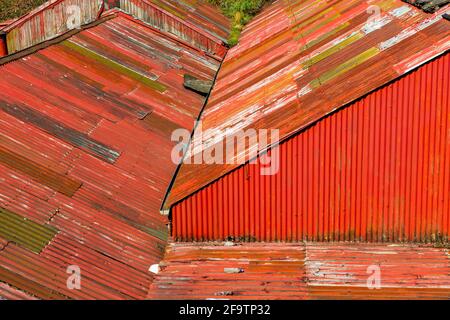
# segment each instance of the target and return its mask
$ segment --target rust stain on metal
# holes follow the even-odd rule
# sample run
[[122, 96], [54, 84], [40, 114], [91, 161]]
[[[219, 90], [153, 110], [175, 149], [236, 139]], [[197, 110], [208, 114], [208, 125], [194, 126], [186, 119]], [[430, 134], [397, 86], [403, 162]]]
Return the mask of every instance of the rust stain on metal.
[[[317, 1], [277, 1], [247, 26], [238, 45], [230, 50], [219, 73], [218, 78], [201, 118], [203, 132], [219, 132], [226, 129], [232, 132], [242, 129], [279, 129], [281, 141], [312, 124], [327, 115], [394, 80], [447, 51], [450, 47], [450, 26], [442, 16], [448, 9], [448, 4], [431, 15], [399, 0], [315, 2]], [[224, 165], [182, 165], [164, 208], [168, 208], [240, 166], [253, 149], [265, 150], [269, 144], [247, 146], [240, 154], [223, 150], [232, 164]], [[211, 133], [203, 138], [206, 145], [216, 143]], [[379, 8], [380, 14], [374, 16], [372, 8]], [[195, 157], [198, 150], [189, 155]]]
[[[428, 246], [406, 245], [338, 244], [238, 244], [232, 247], [225, 247], [220, 244], [199, 244], [175, 243], [168, 247], [162, 270], [155, 278], [150, 288], [148, 298], [155, 299], [227, 299], [231, 300], [248, 299], [283, 299], [287, 300], [308, 299], [437, 299], [448, 300], [450, 293], [450, 266], [444, 249], [439, 249]], [[375, 265], [382, 269], [381, 285], [379, 289], [369, 289], [367, 282], [369, 275], [366, 270]], [[225, 273], [223, 268], [242, 268], [246, 271], [242, 273]]]
[[81, 186], [83, 182], [65, 176], [39, 164], [29, 160], [24, 157], [17, 154], [10, 150], [4, 148], [0, 146], [0, 163], [25, 174], [40, 183], [70, 197], [72, 197]]
[[271, 176], [262, 176], [261, 171], [267, 165], [259, 160], [254, 164], [248, 164], [216, 181], [172, 208], [173, 238], [183, 241], [224, 240], [230, 238], [252, 241], [360, 241], [383, 242], [448, 242], [450, 231], [450, 173], [449, 166], [450, 148], [448, 136], [450, 104], [448, 93], [450, 89], [450, 54], [447, 53], [404, 77], [370, 94], [347, 107], [323, 119], [279, 145], [279, 172]]
[[[44, 299], [143, 299], [153, 278], [147, 269], [162, 259], [168, 237], [167, 218], [160, 215], [161, 202], [176, 166], [171, 161], [172, 142], [169, 132], [175, 128], [191, 129], [206, 98], [183, 88], [183, 75], [189, 73], [202, 80], [212, 80], [220, 66], [217, 59], [167, 33], [149, 26], [122, 12], [110, 12], [108, 17], [79, 30], [54, 39], [9, 60], [0, 67], [0, 205], [21, 217], [60, 231], [38, 255], [11, 242], [5, 246], [0, 238], [0, 296], [25, 296]], [[69, 290], [66, 285], [68, 265], [79, 265], [84, 274], [82, 290]]]

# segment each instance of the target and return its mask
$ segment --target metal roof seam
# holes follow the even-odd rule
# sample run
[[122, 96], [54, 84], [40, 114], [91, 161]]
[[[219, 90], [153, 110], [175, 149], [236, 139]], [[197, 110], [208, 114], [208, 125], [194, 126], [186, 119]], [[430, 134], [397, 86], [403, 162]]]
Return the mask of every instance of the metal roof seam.
[[71, 30], [59, 36], [49, 40], [47, 40], [33, 46], [12, 54], [0, 58], [0, 68], [4, 65], [20, 59], [35, 53], [39, 51], [61, 42], [68, 39], [73, 36], [83, 31], [88, 29], [93, 28], [104, 22], [117, 17], [117, 15], [112, 11], [111, 14], [107, 14], [99, 20], [93, 22], [82, 26], [78, 29]]
[[[380, 0], [371, 2], [361, 0], [350, 3], [341, 0], [319, 6], [313, 6], [309, 13], [305, 8], [314, 1], [292, 1], [299, 5], [292, 8], [293, 13], [306, 12], [303, 20], [312, 19], [316, 22], [301, 28], [294, 28], [287, 14], [283, 11], [285, 6], [292, 2], [275, 2], [265, 14], [270, 17], [270, 10], [277, 12], [277, 19], [271, 17], [272, 33], [279, 36], [270, 37], [260, 21], [256, 17], [254, 27], [251, 22], [247, 27], [250, 31], [244, 37], [238, 46], [231, 49], [224, 61], [202, 119], [204, 123], [204, 130], [223, 129], [224, 125], [239, 127], [239, 116], [245, 109], [256, 118], [244, 128], [258, 128], [265, 123], [266, 128], [277, 128], [281, 130], [281, 142], [333, 112], [390, 83], [401, 76], [419, 68], [429, 61], [445, 54], [449, 51], [448, 28], [442, 21], [442, 13], [448, 10], [448, 6], [442, 8], [432, 15], [426, 14], [414, 7], [395, 0], [387, 5]], [[223, 166], [183, 166], [179, 173], [166, 203], [166, 209], [183, 200], [243, 164], [228, 167]], [[370, 5], [383, 7], [377, 27], [365, 32], [361, 40], [354, 42], [322, 59], [311, 67], [292, 75], [290, 69], [283, 73], [278, 70], [272, 71], [275, 61], [285, 61], [295, 65], [296, 70], [301, 69], [306, 60], [312, 58], [331, 46], [335, 45], [343, 33], [361, 32], [360, 27], [365, 26], [370, 15], [367, 11]], [[290, 105], [282, 101], [290, 101], [290, 92], [284, 93], [277, 83], [283, 81], [299, 88], [305, 88], [315, 80], [321, 85], [297, 94], [297, 100]], [[367, 73], [372, 65], [377, 65], [381, 71], [373, 73], [373, 82], [365, 78], [365, 83], [354, 84], [353, 89], [341, 94], [335, 90], [359, 78], [365, 67]], [[299, 48], [298, 43], [303, 41], [298, 35], [304, 36], [305, 27], [308, 33], [308, 46]], [[321, 15], [322, 10], [336, 12], [334, 20]], [[275, 111], [265, 110], [262, 104], [269, 98]], [[318, 100], [331, 105], [329, 109], [319, 108]], [[412, 43], [417, 38], [424, 38], [431, 43], [425, 47], [422, 41]], [[323, 101], [326, 97], [326, 91], [331, 94], [327, 101]], [[263, 145], [261, 150], [266, 150], [271, 145]], [[345, 26], [343, 30], [335, 27], [339, 24]], [[278, 102], [282, 106], [282, 110], [276, 107]], [[282, 116], [283, 110], [290, 116]], [[295, 120], [295, 128], [293, 120], [288, 123], [287, 118]], [[381, 49], [377, 48], [382, 44], [386, 46]], [[405, 54], [410, 54], [409, 61]], [[246, 82], [251, 76], [251, 83]], [[254, 106], [259, 107], [253, 112]], [[229, 82], [235, 83], [230, 87]], [[322, 75], [325, 81], [321, 81]]]
[[[184, 157], [177, 166], [177, 168], [165, 193], [164, 198], [161, 204], [161, 211], [162, 215], [168, 216], [170, 221], [170, 208], [173, 206], [167, 207], [165, 202], [167, 201], [171, 191], [172, 190], [177, 177], [182, 165]], [[191, 133], [191, 142], [193, 138], [198, 124], [206, 107], [212, 92], [214, 90], [214, 86], [217, 81], [217, 78], [228, 53], [228, 50], [227, 50], [224, 57], [220, 62], [220, 64], [212, 82], [213, 82], [210, 92], [206, 98], [202, 108], [199, 113], [197, 118], [196, 123]]]

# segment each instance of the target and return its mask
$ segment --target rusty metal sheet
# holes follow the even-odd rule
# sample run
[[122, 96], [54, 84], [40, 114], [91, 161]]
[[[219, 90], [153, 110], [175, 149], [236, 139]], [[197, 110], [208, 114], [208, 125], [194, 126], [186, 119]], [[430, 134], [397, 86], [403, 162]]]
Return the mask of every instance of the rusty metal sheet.
[[153, 299], [305, 299], [307, 294], [305, 272], [305, 251], [303, 246], [281, 246], [276, 244], [258, 245], [249, 244], [241, 246], [226, 247], [212, 244], [193, 244], [173, 243], [167, 249], [166, 255], [161, 264], [162, 272], [156, 276], [150, 288], [148, 298]]
[[8, 53], [12, 54], [42, 42], [56, 37], [72, 29], [69, 24], [75, 12], [73, 8], [78, 8], [80, 15], [79, 17], [81, 25], [87, 24], [96, 20], [103, 10], [103, 0], [51, 0], [11, 23], [1, 30], [7, 34], [7, 43]]
[[[0, 149], [9, 152], [0, 165], [0, 206], [35, 223], [57, 229], [58, 233], [39, 254], [11, 243], [0, 242], [0, 282], [18, 289], [33, 297], [45, 299], [142, 299], [146, 296], [152, 277], [148, 270], [151, 265], [161, 260], [168, 238], [167, 219], [159, 213], [162, 200], [176, 167], [171, 161], [172, 142], [169, 135], [174, 128], [191, 129], [206, 98], [183, 88], [184, 73], [188, 73], [205, 80], [213, 80], [219, 66], [217, 59], [207, 56], [201, 51], [147, 25], [122, 12], [114, 12], [109, 19], [85, 29], [61, 42], [0, 66]], [[81, 267], [82, 290], [68, 290], [66, 283], [68, 278], [67, 269], [71, 264]], [[71, 192], [56, 192], [53, 183], [61, 183], [67, 180], [79, 183]], [[114, 161], [104, 161], [113, 154], [107, 150], [114, 150]], [[35, 174], [42, 176], [47, 173], [45, 180], [36, 178]]]
[[5, 300], [35, 300], [37, 299], [11, 286], [4, 283], [0, 283], [0, 300], [4, 299]]
[[[225, 45], [231, 28], [229, 20], [213, 6], [202, 1], [142, 0], [122, 0], [118, 3], [111, 5], [111, 10], [107, 10], [104, 0], [51, 0], [20, 18], [1, 25], [0, 29], [6, 34], [6, 49], [0, 56], [7, 54], [13, 54], [64, 34], [78, 27], [73, 23], [78, 23], [83, 26], [96, 21], [105, 14], [115, 12], [117, 7], [156, 28], [174, 36], [178, 39], [196, 47], [219, 59], [223, 58], [227, 50]], [[79, 20], [75, 17], [79, 13]]]
[[[353, 1], [309, 1], [276, 1], [247, 26], [238, 45], [230, 50], [219, 73], [218, 78], [201, 118], [203, 132], [218, 132], [227, 128], [229, 133], [242, 129], [280, 129], [281, 140], [287, 138], [329, 114], [429, 61], [450, 48], [450, 24], [441, 16], [449, 9], [448, 5], [431, 15], [399, 0]], [[245, 151], [238, 154], [227, 154], [232, 163], [227, 165], [183, 165], [165, 204], [166, 209], [197, 191], [239, 166], [242, 159], [246, 159], [252, 149], [264, 150], [269, 146], [263, 142], [260, 146], [247, 145]], [[216, 141], [212, 135], [205, 135], [203, 144], [214, 145]]]
[[159, 29], [170, 33], [198, 48], [218, 57], [223, 58], [227, 50], [225, 46], [230, 32], [231, 26], [229, 20], [213, 6], [203, 1], [152, 0], [120, 0], [120, 8], [141, 20]]
[[260, 173], [265, 166], [261, 161], [243, 166], [196, 193], [172, 208], [173, 238], [183, 241], [222, 240], [229, 238], [245, 241], [359, 241], [382, 242], [448, 242], [450, 234], [450, 142], [446, 128], [450, 128], [450, 54], [447, 53], [398, 80], [319, 121], [310, 127], [280, 144], [278, 148], [280, 161], [279, 173], [264, 177]]
[[0, 207], [0, 236], [5, 239], [18, 245], [28, 249], [36, 253], [40, 253], [56, 235], [58, 231], [54, 228], [52, 228], [47, 225], [41, 225], [11, 211]]
[[[319, 244], [315, 243], [297, 244], [237, 244], [225, 247], [223, 243], [206, 244], [172, 243], [168, 248], [166, 256], [161, 263], [162, 270], [155, 278], [150, 288], [148, 298], [155, 299], [224, 299], [228, 300], [251, 299], [283, 299], [287, 300], [306, 299], [437, 299], [448, 300], [450, 296], [450, 269], [448, 249], [429, 246], [405, 245], [342, 244]], [[367, 270], [374, 266], [380, 269], [379, 289], [375, 288], [370, 289], [367, 283], [370, 275]]]

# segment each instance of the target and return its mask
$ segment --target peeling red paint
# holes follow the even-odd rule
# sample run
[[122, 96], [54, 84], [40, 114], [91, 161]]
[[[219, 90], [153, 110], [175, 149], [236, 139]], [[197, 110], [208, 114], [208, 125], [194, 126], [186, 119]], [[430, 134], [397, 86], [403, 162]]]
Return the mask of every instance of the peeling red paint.
[[[437, 299], [448, 300], [450, 296], [450, 267], [447, 249], [413, 245], [336, 244], [247, 244], [228, 246], [221, 244], [199, 244], [177, 243], [168, 247], [166, 256], [161, 264], [162, 270], [155, 278], [150, 288], [148, 299], [213, 299], [238, 300], [243, 299], [262, 300], [347, 299]], [[373, 265], [380, 269], [380, 288], [369, 289], [368, 282]], [[226, 268], [241, 268], [241, 273], [225, 273]]]
[[450, 54], [447, 53], [404, 77], [370, 94], [347, 107], [327, 117], [282, 143], [278, 148], [280, 156], [280, 172], [271, 176], [262, 176], [260, 172], [264, 165], [259, 162], [246, 165], [216, 181], [172, 208], [173, 237], [183, 241], [222, 240], [229, 238], [250, 241], [312, 241], [431, 242], [447, 242], [450, 234], [450, 146], [448, 136], [450, 105]]
[[[245, 29], [238, 45], [229, 51], [220, 71], [215, 85], [201, 118], [203, 131], [217, 132], [227, 129], [231, 131], [241, 129], [279, 129], [282, 141], [329, 114], [394, 80], [450, 49], [450, 25], [441, 15], [449, 9], [447, 5], [434, 14], [428, 14], [399, 0], [389, 1], [309, 1], [277, 1], [252, 21]], [[239, 155], [223, 150], [232, 163], [225, 165], [182, 165], [165, 204], [166, 209], [240, 166], [252, 149], [265, 150], [268, 146], [265, 142], [258, 146], [249, 145]], [[204, 143], [215, 143], [212, 137], [206, 137]]]
[[[183, 88], [184, 74], [189, 73], [201, 79], [212, 80], [219, 66], [217, 60], [165, 33], [143, 24], [126, 14], [112, 12], [110, 19], [88, 28], [58, 43], [0, 66], [0, 207], [43, 225], [48, 225], [57, 230], [57, 235], [38, 255], [11, 242], [0, 250], [0, 296], [8, 298], [25, 298], [18, 292], [10, 292], [9, 285], [29, 296], [44, 299], [145, 299], [152, 276], [148, 270], [151, 265], [161, 260], [168, 237], [167, 218], [160, 215], [160, 205], [176, 166], [171, 161], [172, 142], [171, 133], [175, 127], [190, 130], [206, 98]], [[67, 269], [70, 265], [80, 266], [82, 274], [82, 290], [68, 290], [66, 283], [68, 278]], [[153, 125], [153, 117], [159, 120], [157, 127]]]

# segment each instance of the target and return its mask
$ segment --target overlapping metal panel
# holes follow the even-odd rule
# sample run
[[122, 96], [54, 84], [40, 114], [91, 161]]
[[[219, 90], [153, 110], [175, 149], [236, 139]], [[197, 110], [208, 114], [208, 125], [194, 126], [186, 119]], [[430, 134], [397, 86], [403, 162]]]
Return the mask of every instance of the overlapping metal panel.
[[221, 240], [229, 238], [247, 241], [355, 241], [388, 242], [408, 241], [431, 242], [448, 242], [450, 229], [450, 54], [447, 53], [413, 72], [323, 119], [280, 145], [280, 172], [271, 176], [261, 176], [261, 169], [266, 165], [259, 163], [246, 165], [227, 175], [178, 204], [172, 209], [173, 238], [184, 241]]
[[120, 0], [120, 8], [125, 11], [161, 30], [173, 34], [194, 46], [218, 57], [223, 58], [227, 50], [225, 46], [228, 38], [231, 26], [229, 20], [222, 15], [218, 9], [201, 1], [182, 1], [160, 0], [156, 1], [148, 0]]
[[[5, 293], [11, 286], [31, 296], [44, 299], [132, 299], [145, 298], [152, 277], [148, 270], [151, 265], [161, 260], [168, 237], [167, 218], [160, 215], [160, 205], [176, 166], [171, 160], [172, 147], [171, 134], [174, 128], [191, 129], [206, 98], [184, 88], [183, 84], [185, 72], [210, 82], [218, 71], [219, 61], [205, 55], [196, 48], [185, 44], [121, 12], [112, 12], [98, 24], [93, 25], [61, 42], [0, 66], [0, 210], [25, 219], [26, 228], [9, 228], [0, 237], [0, 297], [12, 298], [20, 293]], [[81, 290], [69, 290], [67, 267], [79, 266], [81, 273]], [[47, 246], [47, 241], [33, 251], [29, 247], [40, 240], [47, 229], [56, 230]], [[12, 220], [8, 218], [7, 223], [17, 223], [20, 219]]]
[[68, 31], [74, 29], [73, 23], [80, 23], [81, 26], [95, 21], [101, 13], [103, 6], [103, 0], [51, 0], [4, 28], [2, 31], [8, 33], [6, 34], [8, 54], [12, 54], [47, 40], [52, 39], [67, 32]]
[[[241, 130], [279, 129], [281, 140], [288, 137], [336, 110], [346, 105], [443, 53], [450, 48], [450, 23], [441, 16], [450, 9], [448, 5], [433, 14], [428, 14], [413, 6], [398, 0], [314, 1], [292, 1], [278, 0], [246, 27], [238, 45], [230, 50], [224, 62], [210, 98], [201, 118], [204, 135], [203, 142], [209, 149], [222, 148], [223, 142], [218, 133], [227, 130], [229, 134]], [[233, 149], [223, 151], [227, 156], [227, 164], [183, 165], [165, 204], [166, 208], [182, 200], [241, 165], [255, 149], [266, 150], [268, 142], [259, 141], [259, 145], [253, 143], [247, 145], [243, 152], [236, 153]], [[193, 150], [188, 156], [194, 158], [202, 153], [192, 142]], [[426, 88], [418, 88], [419, 92], [425, 92]]]
[[[50, 0], [26, 15], [2, 27], [2, 31], [6, 33], [7, 52], [2, 55], [11, 54], [59, 36], [69, 31], [90, 23], [98, 19], [105, 9], [117, 7], [154, 27], [171, 34], [188, 43], [221, 59], [226, 53], [226, 44], [230, 29], [230, 21], [214, 7], [202, 1], [189, 2], [165, 0], [154, 1], [148, 0], [122, 0], [112, 5], [108, 2], [108, 8], [103, 0]], [[0, 41], [0, 55], [2, 46]]]
[[[343, 244], [251, 244], [228, 246], [221, 244], [185, 244], [181, 243], [168, 246], [167, 254], [161, 265], [163, 270], [156, 276], [149, 290], [149, 298], [158, 299], [224, 299], [228, 300], [251, 299], [283, 299], [287, 300], [306, 299], [437, 299], [448, 300], [450, 296], [450, 267], [447, 249], [428, 246], [405, 245]], [[373, 269], [377, 272], [377, 282], [372, 282]]]

